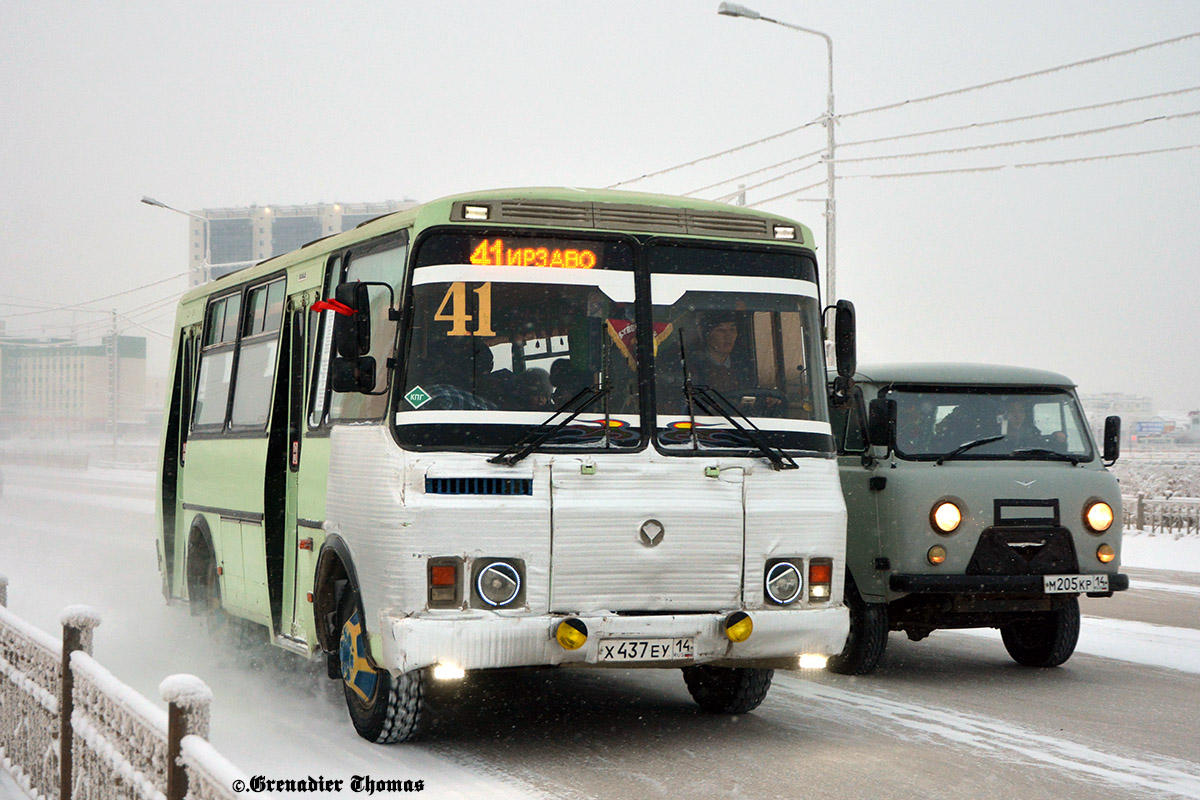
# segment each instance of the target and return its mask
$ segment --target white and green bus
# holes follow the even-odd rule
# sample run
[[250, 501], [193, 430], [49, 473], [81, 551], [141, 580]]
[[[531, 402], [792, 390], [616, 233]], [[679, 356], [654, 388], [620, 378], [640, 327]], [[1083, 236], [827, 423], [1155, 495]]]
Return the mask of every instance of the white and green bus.
[[[483, 669], [532, 666], [681, 668], [691, 695], [708, 711], [743, 714], [762, 702], [775, 668], [796, 666], [801, 656], [839, 653], [848, 633], [848, 614], [842, 603], [846, 520], [824, 390], [825, 359], [812, 233], [793, 220], [718, 204], [656, 195], [563, 189], [522, 189], [453, 196], [365, 223], [192, 290], [179, 303], [162, 450], [158, 549], [165, 596], [200, 613], [259, 627], [274, 645], [327, 662], [330, 677], [341, 680], [352, 721], [360, 735], [377, 742], [404, 741], [418, 730], [426, 681]], [[839, 368], [853, 373], [853, 308], [838, 307]]]

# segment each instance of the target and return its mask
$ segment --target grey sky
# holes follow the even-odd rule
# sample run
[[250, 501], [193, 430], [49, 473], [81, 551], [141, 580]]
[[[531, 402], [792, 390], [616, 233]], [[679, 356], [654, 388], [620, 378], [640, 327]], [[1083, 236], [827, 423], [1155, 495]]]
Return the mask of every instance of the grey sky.
[[[717, 16], [717, 0], [699, 2], [260, 3], [48, 4], [11, 1], [0, 5], [0, 247], [0, 301], [79, 302], [161, 279], [186, 268], [186, 219], [137, 203], [144, 193], [181, 208], [417, 198], [510, 185], [605, 186], [792, 127], [820, 116], [825, 106], [825, 55], [822, 40], [763, 23]], [[838, 291], [859, 307], [860, 360], [978, 360], [1046, 367], [1072, 375], [1085, 391], [1149, 393], [1163, 409], [1200, 407], [1200, 270], [1190, 240], [1200, 206], [1200, 150], [1070, 165], [891, 179], [852, 176], [1033, 162], [1200, 144], [1200, 116], [1089, 136], [961, 154], [838, 164]], [[1058, 65], [1200, 30], [1200, 4], [1192, 2], [764, 2], [749, 3], [766, 14], [833, 35], [837, 110], [844, 113]], [[1200, 86], [1200, 38], [1174, 45], [954, 98], [846, 119], [837, 128], [840, 158], [906, 153], [1039, 137], [1200, 110], [1200, 93], [1015, 124], [855, 147], [850, 142]], [[825, 133], [817, 126], [787, 138], [627, 187], [681, 193], [822, 147]], [[764, 207], [809, 223], [824, 253], [822, 205], [788, 198]], [[821, 180], [818, 167], [749, 193], [750, 203]], [[132, 310], [169, 294], [183, 279], [101, 305]], [[6, 318], [11, 332], [70, 321], [61, 314]], [[167, 334], [171, 315], [135, 318]], [[0, 315], [27, 310], [5, 304]]]

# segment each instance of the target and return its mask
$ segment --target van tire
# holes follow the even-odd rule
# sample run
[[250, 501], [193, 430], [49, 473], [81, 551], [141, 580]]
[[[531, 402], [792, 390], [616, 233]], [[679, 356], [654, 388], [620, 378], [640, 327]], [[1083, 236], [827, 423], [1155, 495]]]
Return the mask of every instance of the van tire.
[[827, 669], [832, 672], [847, 675], [864, 675], [873, 673], [885, 655], [889, 629], [886, 603], [868, 603], [862, 599], [851, 576], [847, 571], [845, 589], [845, 600], [850, 612], [849, 633], [842, 651], [828, 660]]
[[345, 698], [350, 718], [358, 734], [369, 741], [380, 744], [388, 744], [406, 741], [414, 737], [418, 731], [423, 707], [425, 678], [423, 670], [414, 670], [394, 676], [386, 670], [378, 670], [366, 663], [364, 653], [366, 638], [359, 619], [360, 611], [357, 591], [348, 588], [343, 597], [339, 613], [341, 637], [339, 645], [339, 660]]
[[739, 714], [746, 713], [758, 707], [766, 696], [772, 681], [774, 669], [714, 667], [707, 664], [682, 668], [682, 673], [689, 692], [698, 705], [705, 711], [722, 714]]
[[1014, 661], [1024, 666], [1044, 668], [1056, 667], [1068, 660], [1073, 653], [1077, 643], [1080, 630], [1080, 611], [1077, 597], [1072, 597], [1063, 605], [1053, 611], [1041, 613], [1030, 619], [1000, 627], [1004, 646]]

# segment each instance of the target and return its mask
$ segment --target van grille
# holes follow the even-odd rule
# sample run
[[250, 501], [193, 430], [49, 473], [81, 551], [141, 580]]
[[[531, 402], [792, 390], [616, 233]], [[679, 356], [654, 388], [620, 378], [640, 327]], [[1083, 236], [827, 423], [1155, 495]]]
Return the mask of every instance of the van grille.
[[441, 478], [425, 478], [425, 494], [462, 495], [532, 495], [532, 478], [485, 478], [481, 477]]

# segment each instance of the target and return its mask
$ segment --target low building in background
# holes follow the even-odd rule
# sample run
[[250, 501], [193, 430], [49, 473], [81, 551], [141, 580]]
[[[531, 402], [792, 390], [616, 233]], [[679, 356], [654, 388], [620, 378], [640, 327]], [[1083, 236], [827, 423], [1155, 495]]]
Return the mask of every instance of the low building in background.
[[[110, 335], [97, 344], [82, 344], [67, 338], [0, 338], [0, 435], [14, 436], [88, 432], [111, 432], [114, 419], [119, 432], [141, 432], [146, 424], [146, 340], [142, 337]], [[160, 406], [162, 399], [153, 398]]]

